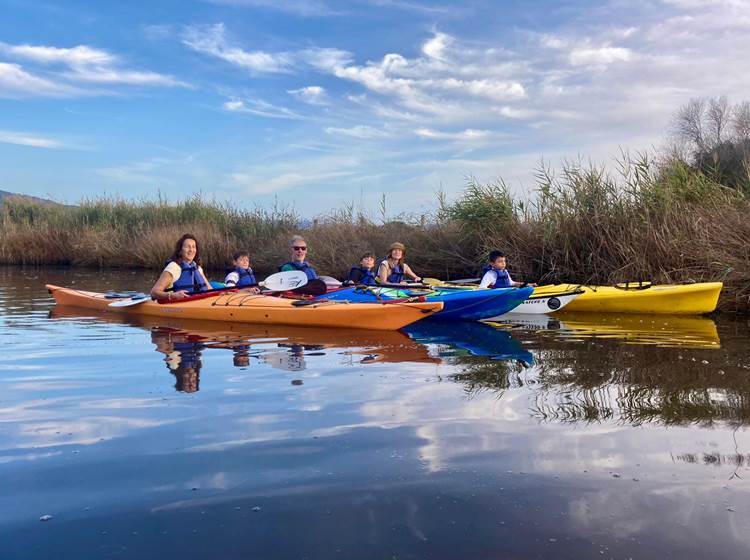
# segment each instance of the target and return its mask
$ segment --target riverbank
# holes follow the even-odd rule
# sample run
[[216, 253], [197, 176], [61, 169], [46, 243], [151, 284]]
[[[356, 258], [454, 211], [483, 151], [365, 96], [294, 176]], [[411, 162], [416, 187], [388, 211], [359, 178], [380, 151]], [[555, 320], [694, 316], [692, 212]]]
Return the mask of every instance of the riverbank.
[[0, 264], [85, 266], [160, 269], [180, 234], [189, 231], [199, 238], [206, 269], [220, 272], [230, 261], [232, 252], [240, 248], [250, 250], [253, 267], [261, 274], [273, 273], [287, 258], [288, 237], [298, 232], [305, 236], [311, 249], [309, 257], [320, 273], [342, 277], [365, 250], [384, 255], [389, 244], [397, 239], [407, 245], [409, 264], [423, 276], [450, 278], [474, 276], [489, 250], [498, 248], [508, 253], [513, 276], [543, 283], [562, 282], [605, 284], [631, 280], [648, 280], [661, 283], [721, 280], [726, 284], [718, 308], [727, 312], [750, 313], [750, 202], [746, 196], [679, 161], [662, 162], [624, 159], [615, 177], [598, 168], [569, 165], [556, 174], [541, 169], [535, 194], [530, 200], [515, 199], [503, 183], [481, 184], [471, 180], [457, 200], [450, 202], [439, 193], [435, 212], [379, 220], [347, 206], [305, 224], [292, 208], [242, 210], [195, 196], [173, 205], [161, 200], [135, 202], [106, 198], [86, 200], [77, 206], [39, 204], [34, 201], [7, 199], [0, 209]]

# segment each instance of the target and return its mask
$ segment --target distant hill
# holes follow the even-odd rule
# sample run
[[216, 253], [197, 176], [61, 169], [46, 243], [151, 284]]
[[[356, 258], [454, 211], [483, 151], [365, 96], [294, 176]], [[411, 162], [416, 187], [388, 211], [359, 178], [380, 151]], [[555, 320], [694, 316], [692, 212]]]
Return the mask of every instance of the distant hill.
[[34, 202], [41, 204], [51, 204], [55, 205], [59, 204], [59, 203], [46, 199], [23, 194], [18, 193], [14, 193], [6, 191], [0, 190], [0, 205], [2, 205], [4, 200], [11, 197], [19, 197], [25, 199], [29, 201]]

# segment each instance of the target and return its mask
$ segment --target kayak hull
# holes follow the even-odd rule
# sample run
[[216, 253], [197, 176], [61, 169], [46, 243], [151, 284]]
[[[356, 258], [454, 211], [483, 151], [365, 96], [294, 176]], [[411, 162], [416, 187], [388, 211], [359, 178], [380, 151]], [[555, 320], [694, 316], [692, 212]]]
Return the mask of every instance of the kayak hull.
[[573, 290], [579, 288], [584, 292], [565, 306], [565, 312], [596, 312], [685, 315], [699, 315], [715, 311], [723, 284], [718, 282], [674, 285], [649, 285], [642, 288], [620, 288], [613, 286], [596, 286], [562, 285], [544, 286], [535, 290], [535, 295], [542, 295], [548, 291]]
[[582, 290], [569, 291], [549, 292], [538, 294], [536, 288], [531, 296], [520, 305], [506, 314], [487, 319], [487, 321], [501, 321], [506, 318], [513, 315], [544, 315], [557, 312], [562, 310], [583, 293]]
[[319, 298], [328, 300], [375, 303], [389, 300], [422, 297], [429, 302], [440, 302], [444, 304], [443, 310], [438, 314], [434, 316], [434, 320], [452, 320], [477, 321], [506, 313], [519, 306], [532, 292], [533, 288], [519, 288], [468, 290], [445, 290], [437, 289], [433, 290], [372, 287], [365, 288], [357, 287], [332, 291]]
[[377, 330], [396, 330], [440, 311], [444, 307], [441, 302], [363, 304], [339, 302], [314, 302], [308, 305], [296, 306], [294, 300], [271, 296], [250, 294], [246, 292], [226, 292], [210, 295], [204, 294], [196, 298], [170, 303], [160, 303], [150, 300], [128, 307], [110, 307], [109, 304], [118, 299], [105, 298], [105, 294], [46, 285], [58, 305], [72, 306], [120, 314], [263, 324], [299, 326], [370, 329]]

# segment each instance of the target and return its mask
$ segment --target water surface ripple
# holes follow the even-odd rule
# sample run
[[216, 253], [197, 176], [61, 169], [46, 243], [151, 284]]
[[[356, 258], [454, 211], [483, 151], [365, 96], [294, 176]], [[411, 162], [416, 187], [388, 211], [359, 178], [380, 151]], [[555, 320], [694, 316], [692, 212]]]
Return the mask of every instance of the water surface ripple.
[[365, 559], [399, 558], [747, 558], [750, 553], [750, 330], [746, 322], [704, 318], [562, 316], [493, 325], [422, 322], [395, 333], [275, 327], [121, 317], [56, 306], [44, 289], [45, 282], [102, 290], [148, 289], [149, 274], [0, 268], [0, 559], [82, 558]]

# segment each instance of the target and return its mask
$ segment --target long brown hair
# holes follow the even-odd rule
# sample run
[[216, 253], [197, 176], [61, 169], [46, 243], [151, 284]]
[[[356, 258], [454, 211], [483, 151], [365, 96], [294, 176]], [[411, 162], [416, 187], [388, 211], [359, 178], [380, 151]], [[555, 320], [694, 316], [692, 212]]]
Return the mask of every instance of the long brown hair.
[[196, 254], [193, 260], [196, 264], [196, 265], [201, 266], [201, 264], [199, 244], [197, 240], [193, 235], [189, 233], [184, 233], [178, 240], [175, 245], [175, 248], [171, 258], [172, 261], [179, 263], [182, 259], [182, 249], [183, 243], [187, 240], [193, 240], [196, 245]]

